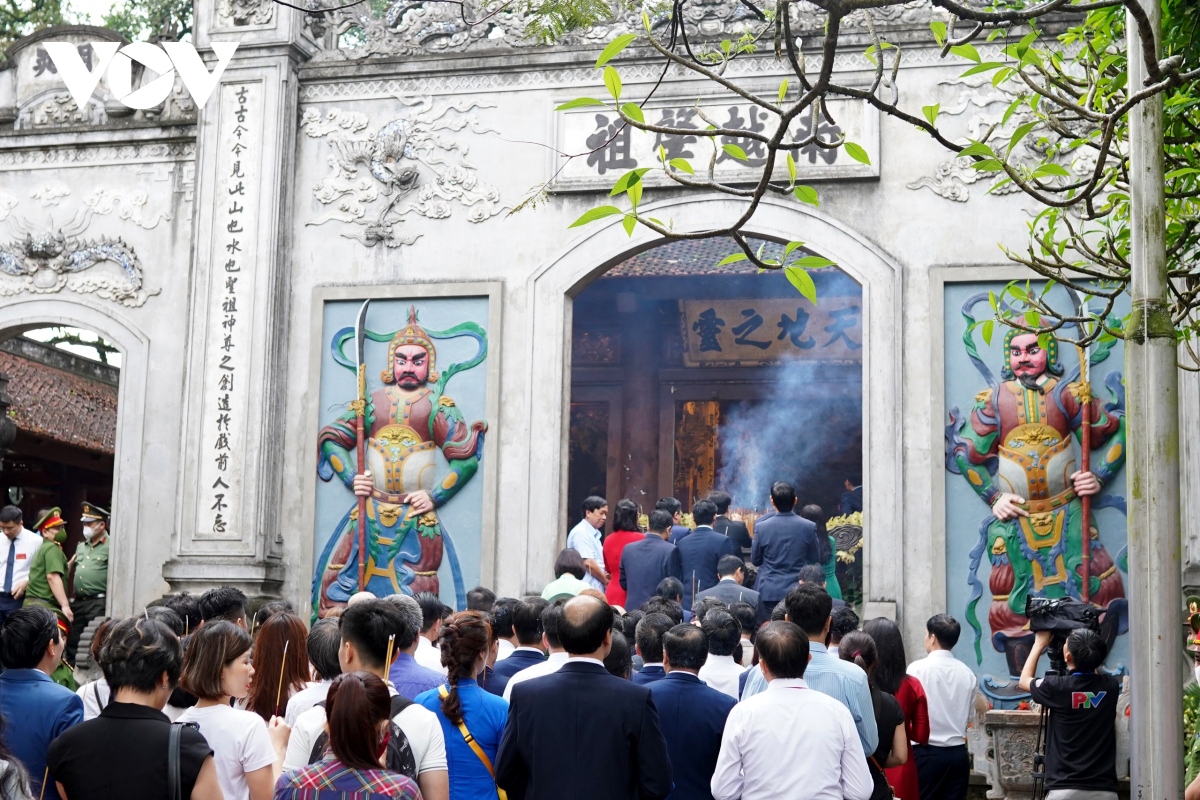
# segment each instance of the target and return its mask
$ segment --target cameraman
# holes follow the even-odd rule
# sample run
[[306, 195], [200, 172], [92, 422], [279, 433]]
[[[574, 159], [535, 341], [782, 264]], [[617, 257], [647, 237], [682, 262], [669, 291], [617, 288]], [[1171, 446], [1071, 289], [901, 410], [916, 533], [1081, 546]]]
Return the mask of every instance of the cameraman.
[[1068, 669], [1068, 675], [1048, 675], [1040, 679], [1034, 678], [1039, 658], [1052, 640], [1052, 631], [1039, 631], [1020, 678], [1020, 688], [1031, 692], [1033, 700], [1048, 709], [1045, 763], [1046, 800], [1117, 800], [1117, 783], [1115, 771], [1116, 751], [1115, 720], [1120, 684], [1116, 677], [1099, 674], [1095, 671], [1103, 662], [1107, 654], [1107, 646], [1098, 634], [1087, 628], [1078, 628], [1070, 632], [1063, 647], [1063, 657]]

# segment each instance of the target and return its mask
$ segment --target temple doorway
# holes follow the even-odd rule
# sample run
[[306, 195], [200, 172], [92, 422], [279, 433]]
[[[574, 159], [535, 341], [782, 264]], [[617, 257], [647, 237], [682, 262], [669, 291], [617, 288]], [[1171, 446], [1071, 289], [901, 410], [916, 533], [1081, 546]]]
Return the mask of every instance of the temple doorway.
[[81, 504], [85, 501], [111, 510], [118, 399], [122, 354], [115, 345], [94, 332], [71, 326], [30, 327], [15, 335], [0, 335], [0, 412], [12, 423], [0, 451], [0, 505], [17, 505], [22, 511], [26, 528], [33, 528], [40, 509], [59, 506], [67, 523], [68, 539], [63, 548], [69, 557], [82, 537]]
[[752, 521], [768, 508], [771, 483], [782, 479], [796, 486], [799, 505], [819, 505], [843, 555], [838, 571], [847, 601], [861, 602], [862, 570], [863, 361], [862, 288], [836, 267], [812, 272], [819, 303], [811, 304], [780, 274], [760, 273], [744, 264], [715, 266], [737, 247], [728, 239], [666, 243], [623, 260], [574, 297], [573, 313], [567, 509], [569, 524], [577, 522], [583, 498], [596, 493], [610, 500], [633, 499], [646, 514], [660, 497], [675, 496], [686, 511], [713, 490], [727, 491], [733, 498], [732, 514]]

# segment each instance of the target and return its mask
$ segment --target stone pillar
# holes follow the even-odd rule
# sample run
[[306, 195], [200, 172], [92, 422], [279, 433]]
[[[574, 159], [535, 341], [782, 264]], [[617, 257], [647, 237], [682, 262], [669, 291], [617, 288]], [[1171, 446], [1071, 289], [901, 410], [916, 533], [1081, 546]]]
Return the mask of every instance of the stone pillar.
[[297, 66], [316, 50], [303, 27], [303, 14], [267, 0], [203, 0], [196, 5], [195, 42], [211, 67], [213, 42], [237, 42], [238, 48], [200, 114], [196, 169], [195, 240], [191, 276], [191, 292], [179, 513], [173, 557], [162, 570], [173, 590], [201, 591], [215, 585], [234, 585], [252, 596], [276, 595], [283, 579], [281, 526], [293, 522], [280, 506], [284, 423], [281, 394], [287, 360], [281, 349], [286, 337], [287, 270], [298, 89]]

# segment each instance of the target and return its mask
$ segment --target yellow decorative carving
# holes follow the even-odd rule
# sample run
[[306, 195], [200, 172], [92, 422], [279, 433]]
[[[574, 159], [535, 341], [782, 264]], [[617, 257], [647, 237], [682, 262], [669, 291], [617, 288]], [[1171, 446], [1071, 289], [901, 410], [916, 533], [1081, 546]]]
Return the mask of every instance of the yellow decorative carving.
[[399, 518], [402, 506], [396, 504], [386, 503], [377, 503], [377, 511], [380, 523], [384, 526], [389, 528], [393, 526]]
[[335, 471], [340, 473], [343, 469], [343, 463], [341, 459], [336, 455], [332, 455], [330, 458], [330, 463], [332, 467]]
[[1089, 382], [1085, 381], [1079, 381], [1068, 384], [1067, 388], [1071, 395], [1080, 403], [1085, 405], [1091, 402], [1093, 396], [1092, 395]]
[[448, 490], [455, 486], [458, 480], [458, 474], [455, 472], [449, 472], [442, 482], [442, 487], [444, 490]]
[[358, 521], [358, 509], [357, 504], [351, 511], [350, 520], [354, 521]]
[[993, 602], [1005, 602], [1009, 599], [1009, 595], [1005, 594], [1006, 595], [993, 595]]
[[1111, 448], [1106, 458], [1106, 461], [1111, 464], [1116, 462], [1121, 456], [1123, 452], [1122, 444], [1118, 443]]
[[1098, 576], [1101, 581], [1102, 581], [1112, 576], [1116, 571], [1116, 565], [1110, 567]]
[[361, 416], [365, 414], [365, 400], [360, 399], [349, 402], [348, 406], [350, 410], [355, 412], [356, 415]]
[[975, 397], [976, 403], [988, 403], [992, 400], [993, 391], [989, 388], [978, 393]]
[[991, 550], [994, 555], [1003, 555], [1006, 551], [1006, 545], [1002, 537], [998, 537], [994, 540]]
[[981, 477], [973, 470], [967, 470], [966, 475], [970, 483], [975, 486], [982, 486], [983, 482]]
[[442, 396], [438, 402], [439, 407], [455, 407], [455, 402], [451, 398], [446, 396]]
[[419, 520], [419, 524], [428, 527], [436, 526], [438, 523], [438, 519], [436, 513], [432, 511], [422, 514]]

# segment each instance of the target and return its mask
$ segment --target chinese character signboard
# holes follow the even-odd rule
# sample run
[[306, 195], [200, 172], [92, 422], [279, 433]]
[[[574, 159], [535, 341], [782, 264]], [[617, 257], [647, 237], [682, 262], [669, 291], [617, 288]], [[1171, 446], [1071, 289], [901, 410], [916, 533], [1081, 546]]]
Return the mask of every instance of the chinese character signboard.
[[682, 333], [685, 341], [684, 366], [755, 366], [797, 359], [840, 362], [861, 362], [863, 334], [861, 301], [857, 298], [833, 298], [822, 301], [815, 309], [806, 299], [680, 300]]
[[[569, 154], [587, 154], [573, 159], [564, 166], [560, 156], [554, 153], [552, 171], [561, 169], [552, 186], [559, 191], [607, 189], [623, 172], [640, 167], [660, 167], [659, 150], [660, 146], [668, 159], [687, 158], [699, 176], [706, 173], [713, 151], [713, 140], [698, 136], [651, 133], [625, 126], [617, 114], [603, 107], [590, 107], [557, 113], [557, 150]], [[800, 182], [849, 178], [872, 178], [878, 176], [878, 112], [862, 100], [828, 100], [829, 116], [837, 123], [824, 120], [819, 125], [822, 141], [837, 140], [840, 136], [865, 148], [873, 163], [865, 165], [849, 157], [843, 149], [831, 149], [810, 145], [794, 153]], [[757, 181], [768, 154], [764, 143], [746, 137], [724, 136], [715, 138], [717, 155], [714, 173], [718, 181], [733, 183]], [[728, 129], [737, 129], [771, 135], [777, 124], [776, 116], [737, 97], [723, 101], [715, 99], [702, 106], [704, 115]], [[702, 129], [707, 127], [693, 101], [667, 99], [646, 104], [644, 111], [647, 122], [668, 127]], [[810, 137], [811, 117], [807, 113], [792, 126], [794, 141]], [[645, 175], [647, 185], [675, 185], [659, 171]], [[728, 143], [743, 149], [747, 159], [738, 160], [721, 148]], [[781, 152], [777, 159], [776, 176], [787, 181], [786, 159]]]

